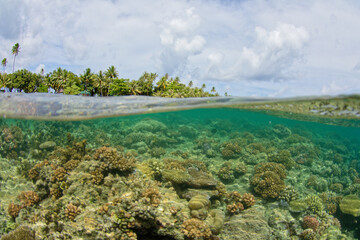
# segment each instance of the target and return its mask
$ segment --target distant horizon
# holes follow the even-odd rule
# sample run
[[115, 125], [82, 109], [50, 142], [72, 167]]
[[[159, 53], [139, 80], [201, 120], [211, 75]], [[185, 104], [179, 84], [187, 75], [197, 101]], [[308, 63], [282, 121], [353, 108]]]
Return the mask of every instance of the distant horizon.
[[[163, 75], [168, 72], [171, 77], [179, 76], [184, 85], [193, 80], [194, 86], [199, 87], [205, 82], [208, 92], [213, 85], [222, 97], [226, 91], [230, 96], [251, 97], [282, 97], [330, 96], [360, 94], [360, 34], [355, 27], [360, 25], [360, 3], [355, 0], [340, 1], [336, 0], [327, 1], [323, 0], [292, 2], [283, 0], [265, 1], [231, 1], [219, 0], [151, 2], [137, 0], [132, 2], [122, 1], [96, 1], [84, 2], [79, 0], [68, 2], [5, 0], [0, 0], [0, 59], [7, 58], [7, 72], [12, 73], [13, 56], [10, 50], [15, 43], [20, 43], [20, 52], [16, 59], [15, 70], [24, 69], [38, 73], [42, 67], [47, 74], [60, 67], [79, 75], [88, 67], [95, 73], [112, 65], [118, 69], [120, 77], [137, 79], [145, 72], [153, 72]], [[80, 11], [73, 8], [74, 3]]]

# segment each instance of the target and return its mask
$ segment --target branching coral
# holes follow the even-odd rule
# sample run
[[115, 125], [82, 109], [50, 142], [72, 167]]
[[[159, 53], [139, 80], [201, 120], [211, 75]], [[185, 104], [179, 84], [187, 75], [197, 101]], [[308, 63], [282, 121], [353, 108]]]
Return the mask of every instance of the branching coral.
[[227, 194], [226, 195], [225, 202], [229, 203], [228, 204], [227, 207], [227, 211], [230, 215], [237, 214], [244, 210], [244, 209], [252, 207], [256, 202], [255, 198], [252, 194], [248, 193], [244, 193], [242, 196], [239, 192], [236, 191], [234, 191]]
[[240, 145], [236, 142], [231, 141], [223, 143], [221, 152], [223, 157], [227, 159], [236, 157], [237, 156], [241, 153], [242, 149]]
[[277, 198], [281, 192], [285, 188], [285, 184], [283, 180], [285, 178], [286, 174], [284, 166], [282, 164], [272, 163], [261, 163], [255, 166], [255, 173], [251, 180], [251, 183], [254, 188], [254, 191], [259, 194], [264, 198]]
[[240, 202], [233, 202], [235, 203], [228, 204], [226, 207], [227, 212], [231, 215], [240, 213], [240, 212], [244, 210], [244, 205]]
[[315, 214], [320, 215], [323, 210], [324, 210], [324, 206], [322, 200], [316, 195], [308, 195], [305, 199], [305, 203], [306, 203], [308, 208], [311, 212]]
[[12, 201], [9, 205], [7, 211], [8, 209], [8, 214], [14, 219], [18, 216], [20, 211], [23, 208], [20, 205], [16, 204], [15, 205]]
[[189, 219], [183, 222], [182, 226], [181, 224], [183, 234], [189, 239], [196, 240], [203, 240], [210, 239], [211, 235], [212, 235], [210, 227], [202, 221], [198, 219], [194, 218], [190, 219]]
[[93, 183], [100, 184], [105, 176], [110, 172], [129, 172], [135, 167], [136, 159], [130, 152], [124, 154], [118, 152], [115, 148], [107, 147], [102, 147], [97, 149], [93, 157], [98, 162], [99, 166], [96, 170], [91, 173], [93, 177]]
[[156, 207], [160, 204], [162, 198], [160, 193], [158, 189], [154, 188], [148, 188], [143, 191], [142, 196], [148, 201], [145, 201], [153, 206]]
[[255, 206], [256, 201], [254, 196], [252, 194], [248, 193], [244, 193], [242, 197], [241, 201], [243, 204], [245, 208], [249, 208], [253, 206], [254, 204]]
[[37, 193], [33, 191], [22, 191], [18, 197], [18, 198], [21, 202], [24, 207], [30, 207], [36, 204], [36, 203], [40, 201], [40, 199]]
[[74, 221], [75, 217], [79, 215], [81, 212], [81, 210], [76, 206], [71, 203], [69, 203], [66, 207], [64, 213], [65, 211], [65, 216], [69, 218], [72, 221]]

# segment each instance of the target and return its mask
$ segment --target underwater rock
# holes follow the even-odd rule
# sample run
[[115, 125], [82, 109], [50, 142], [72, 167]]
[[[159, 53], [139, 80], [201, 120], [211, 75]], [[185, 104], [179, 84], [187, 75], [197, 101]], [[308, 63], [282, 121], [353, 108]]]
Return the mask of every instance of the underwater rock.
[[215, 190], [218, 184], [218, 181], [212, 177], [209, 173], [205, 172], [194, 167], [188, 167], [187, 171], [172, 169], [167, 169], [162, 172], [162, 175], [164, 179], [182, 187], [185, 187], [201, 189], [213, 189]]
[[290, 212], [284, 209], [278, 208], [273, 208], [269, 207], [266, 213], [267, 221], [269, 225], [272, 229], [272, 234], [274, 237], [274, 239], [292, 239], [297, 232], [301, 231], [301, 229], [295, 218], [292, 216]]
[[360, 216], [360, 200], [357, 196], [353, 195], [349, 195], [344, 197], [343, 198], [340, 202], [339, 207], [340, 205], [340, 209], [343, 213], [352, 215], [355, 217], [356, 217]]
[[214, 198], [219, 198], [220, 196], [220, 192], [217, 190], [215, 190], [199, 189], [188, 188], [183, 191], [178, 191], [178, 193], [179, 197], [185, 199], [189, 200], [195, 196], [198, 195], [203, 195], [208, 197], [209, 199]]
[[224, 228], [221, 234], [219, 235], [221, 239], [226, 240], [241, 240], [245, 239], [258, 240], [270, 239], [271, 234], [271, 230], [268, 224], [265, 219], [265, 212], [263, 207], [258, 207], [256, 208], [250, 208], [242, 212], [242, 214], [233, 216], [224, 224]]
[[180, 170], [171, 169], [167, 169], [163, 171], [162, 170], [162, 175], [164, 179], [173, 183], [174, 184], [184, 184], [188, 182], [191, 177], [188, 173]]
[[46, 149], [48, 150], [54, 148], [56, 145], [57, 144], [53, 141], [47, 141], [39, 145], [39, 148], [42, 149]]
[[193, 167], [189, 167], [191, 168], [188, 168], [188, 172], [191, 177], [188, 181], [187, 184], [189, 187], [198, 188], [215, 189], [218, 183], [219, 182], [210, 175], [210, 174]]

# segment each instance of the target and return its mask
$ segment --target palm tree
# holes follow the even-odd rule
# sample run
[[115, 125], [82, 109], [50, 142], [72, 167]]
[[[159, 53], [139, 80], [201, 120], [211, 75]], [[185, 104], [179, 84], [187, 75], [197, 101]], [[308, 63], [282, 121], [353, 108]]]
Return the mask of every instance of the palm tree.
[[5, 58], [1, 61], [3, 62], [1, 63], [4, 68], [4, 74], [5, 72], [5, 71], [7, 63], [7, 58]]
[[18, 54], [20, 50], [20, 46], [19, 43], [16, 43], [12, 48], [12, 53], [14, 56], [13, 68], [13, 72], [14, 74], [15, 61], [16, 57]]
[[66, 87], [68, 83], [70, 72], [69, 73], [66, 69], [62, 69], [60, 66], [59, 68], [58, 68], [51, 73], [50, 78], [50, 87], [52, 87], [56, 92], [60, 92], [62, 88], [64, 90]]
[[141, 94], [141, 92], [140, 87], [138, 82], [139, 81], [133, 80], [129, 82], [129, 91], [131, 95], [136, 95]]
[[105, 76], [109, 79], [108, 84], [108, 91], [107, 95], [109, 95], [110, 87], [111, 84], [113, 80], [119, 76], [118, 72], [114, 66], [113, 65], [109, 67], [105, 72]]
[[191, 87], [189, 88], [193, 87], [193, 81], [191, 81], [188, 83], [188, 87]]
[[109, 78], [106, 77], [100, 69], [99, 73], [94, 75], [94, 87], [100, 90], [100, 95], [103, 96], [104, 96], [104, 89], [108, 88], [108, 82]]
[[94, 74], [92, 73], [90, 68], [87, 68], [82, 75], [80, 75], [81, 82], [84, 86], [84, 90], [87, 91], [91, 92], [93, 89], [92, 90], [93, 84]]
[[113, 65], [109, 67], [105, 72], [105, 76], [111, 79], [119, 78], [117, 77], [119, 76], [118, 72], [114, 66]]
[[166, 88], [168, 84], [168, 74], [166, 73], [157, 83], [157, 88], [161, 90], [162, 91], [164, 91]]

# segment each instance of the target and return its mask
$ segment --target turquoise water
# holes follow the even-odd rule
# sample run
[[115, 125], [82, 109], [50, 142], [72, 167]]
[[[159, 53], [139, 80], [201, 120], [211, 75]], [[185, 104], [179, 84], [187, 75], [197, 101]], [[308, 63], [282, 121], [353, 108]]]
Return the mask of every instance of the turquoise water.
[[[313, 121], [301, 121], [272, 115], [267, 112], [222, 108], [210, 108], [156, 113], [78, 121], [54, 121], [7, 119], [0, 120], [0, 189], [0, 235], [13, 231], [34, 233], [37, 239], [355, 239], [359, 237], [358, 221], [360, 213], [360, 163], [360, 128], [346, 126], [359, 126], [359, 120], [344, 120], [344, 126], [321, 123], [315, 118], [306, 118]], [[353, 195], [350, 211], [347, 196]]]

